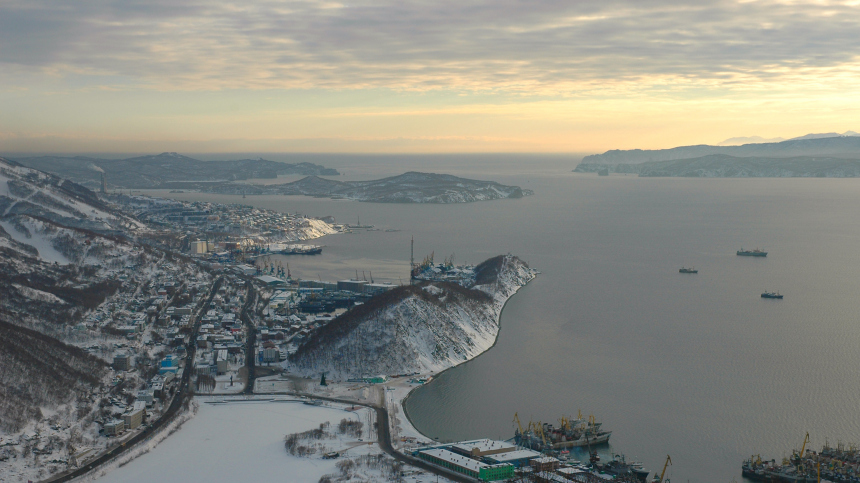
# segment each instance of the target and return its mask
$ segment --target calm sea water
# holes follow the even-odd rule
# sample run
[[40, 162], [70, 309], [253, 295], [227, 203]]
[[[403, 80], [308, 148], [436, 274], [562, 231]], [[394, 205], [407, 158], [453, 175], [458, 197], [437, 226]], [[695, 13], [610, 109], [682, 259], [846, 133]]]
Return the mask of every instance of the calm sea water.
[[[387, 205], [293, 197], [239, 197], [190, 194], [170, 196], [245, 203], [284, 211], [336, 216], [339, 221], [360, 221], [402, 231], [329, 236], [319, 241], [327, 246], [322, 256], [288, 259], [294, 276], [337, 280], [367, 271], [375, 278], [396, 281], [408, 273], [409, 241], [414, 234], [417, 259], [434, 250], [438, 259], [454, 253], [457, 261], [475, 263], [500, 253], [515, 253], [543, 273], [511, 299], [501, 317], [502, 328], [496, 347], [474, 360], [448, 371], [411, 395], [406, 408], [418, 430], [443, 440], [512, 436], [515, 411], [521, 419], [556, 423], [562, 415], [593, 414], [613, 433], [611, 451], [622, 452], [656, 471], [670, 453], [673, 481], [727, 482], [740, 478], [740, 462], [751, 454], [780, 459], [799, 446], [807, 430], [814, 444], [860, 441], [860, 416], [858, 412], [860, 347], [860, 181], [832, 179], [654, 179], [619, 176], [601, 177], [571, 173], [575, 159], [557, 156], [334, 157], [317, 161], [347, 173], [341, 179], [367, 179], [416, 169], [490, 179], [534, 189], [535, 197], [456, 205]], [[740, 247], [768, 249], [765, 260], [735, 256]], [[779, 290], [786, 298], [780, 301], [760, 299], [763, 290]], [[681, 265], [700, 269], [697, 275], [678, 274]]]

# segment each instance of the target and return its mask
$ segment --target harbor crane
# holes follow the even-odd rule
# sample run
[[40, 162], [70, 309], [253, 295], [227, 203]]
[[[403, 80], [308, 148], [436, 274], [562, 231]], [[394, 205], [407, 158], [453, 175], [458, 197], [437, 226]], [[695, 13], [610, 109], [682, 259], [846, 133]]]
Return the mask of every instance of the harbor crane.
[[667, 454], [667, 458], [659, 478], [656, 473], [653, 480], [654, 483], [668, 483], [669, 480], [664, 480], [666, 473], [668, 465], [672, 465], [671, 457]]
[[804, 454], [806, 445], [810, 442], [810, 437], [808, 432], [807, 432], [804, 439], [801, 450], [800, 451], [797, 455], [797, 458], [802, 458]]
[[800, 468], [804, 468], [803, 459], [805, 452], [805, 447], [810, 441], [809, 433], [807, 432], [804, 439], [800, 452], [794, 454], [793, 458], [795, 462]]
[[514, 421], [516, 424], [520, 434], [523, 435], [524, 433], [520, 420], [518, 417], [518, 413], [515, 412], [514, 419]]
[[592, 448], [588, 434], [586, 432], [586, 439], [587, 447], [589, 455], [589, 461], [593, 469], [596, 463], [600, 461], [600, 458], [596, 450], [592, 450]]
[[543, 427], [543, 423], [539, 420], [536, 425], [536, 426], [537, 431], [540, 435], [545, 449], [547, 446], [547, 441]]

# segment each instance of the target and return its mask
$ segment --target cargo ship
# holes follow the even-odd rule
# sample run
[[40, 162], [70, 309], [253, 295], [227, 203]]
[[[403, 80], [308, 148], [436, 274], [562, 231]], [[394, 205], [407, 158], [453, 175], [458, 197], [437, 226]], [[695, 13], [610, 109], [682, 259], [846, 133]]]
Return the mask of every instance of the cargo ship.
[[679, 271], [679, 273], [690, 274], [697, 274], [698, 272], [698, 270], [693, 268], [686, 268], [682, 267]]
[[761, 294], [761, 298], [776, 299], [783, 299], [783, 295], [782, 295], [777, 292], [771, 292], [765, 291], [765, 292]]
[[737, 255], [739, 256], [762, 257], [766, 257], [768, 253], [757, 248], [754, 250], [745, 250], [742, 248], [741, 250], [737, 251]]
[[592, 415], [586, 420], [580, 415], [577, 419], [562, 417], [559, 426], [538, 421], [537, 423], [529, 422], [526, 428], [523, 428], [515, 414], [516, 429], [514, 438], [517, 445], [537, 451], [545, 452], [574, 447], [583, 447], [608, 443], [612, 433], [601, 429], [602, 423], [598, 423]]
[[793, 450], [791, 458], [784, 458], [779, 464], [775, 459], [763, 461], [760, 455], [754, 455], [742, 462], [742, 476], [748, 479], [761, 481], [797, 483], [804, 482], [810, 483], [824, 481], [844, 483], [857, 483], [860, 479], [860, 449], [855, 445], [846, 445], [839, 443], [835, 449], [826, 443], [821, 451], [816, 452], [806, 448], [810, 441], [808, 433], [800, 450]]
[[595, 470], [604, 475], [610, 476], [616, 481], [626, 481], [630, 482], [635, 481], [646, 483], [650, 471], [644, 468], [641, 463], [635, 462], [627, 462], [624, 454], [614, 454], [611, 461], [604, 463], [596, 463], [592, 465]]
[[276, 253], [283, 255], [314, 255], [321, 254], [322, 250], [322, 246], [310, 245], [287, 245]]

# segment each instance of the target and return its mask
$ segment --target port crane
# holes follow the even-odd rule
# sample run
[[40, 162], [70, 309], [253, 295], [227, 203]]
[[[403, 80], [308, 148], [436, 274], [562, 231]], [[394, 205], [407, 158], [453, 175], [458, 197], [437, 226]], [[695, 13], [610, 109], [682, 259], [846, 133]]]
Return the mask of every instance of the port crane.
[[653, 478], [654, 483], [668, 483], [669, 480], [664, 480], [666, 473], [668, 465], [672, 465], [671, 457], [667, 454], [667, 458], [661, 473], [659, 477], [655, 473], [654, 480]]
[[518, 413], [515, 412], [514, 418], [514, 422], [516, 423], [520, 434], [523, 435], [524, 433], [520, 420], [518, 417]]
[[587, 447], [589, 454], [589, 461], [593, 469], [596, 463], [600, 461], [600, 458], [596, 450], [592, 450], [590, 442], [590, 438], [586, 432], [586, 439]]
[[805, 447], [810, 441], [810, 437], [808, 432], [807, 432], [804, 439], [800, 452], [796, 454], [796, 458], [800, 459], [801, 458], [803, 457], [805, 451]]
[[805, 447], [810, 441], [809, 433], [807, 432], [805, 435], [800, 452], [793, 455], [793, 459], [795, 460], [795, 463], [801, 470], [805, 470], [805, 466], [803, 463], [803, 459], [805, 452]]
[[537, 430], [537, 431], [540, 435], [545, 449], [546, 447], [547, 449], [547, 441], [543, 427], [543, 423], [539, 420], [535, 426]]

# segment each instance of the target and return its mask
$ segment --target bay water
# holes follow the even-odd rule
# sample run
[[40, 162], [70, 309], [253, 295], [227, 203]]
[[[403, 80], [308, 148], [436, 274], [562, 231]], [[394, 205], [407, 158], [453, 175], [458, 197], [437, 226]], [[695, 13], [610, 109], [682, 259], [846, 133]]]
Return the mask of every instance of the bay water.
[[[288, 212], [335, 216], [338, 222], [372, 224], [382, 230], [328, 236], [314, 242], [326, 245], [321, 256], [283, 258], [295, 277], [334, 280], [360, 276], [398, 283], [407, 281], [412, 236], [417, 260], [434, 251], [437, 261], [454, 253], [455, 263], [477, 263], [504, 252], [519, 256], [542, 273], [510, 300], [502, 314], [499, 340], [487, 353], [444, 373], [412, 394], [405, 405], [411, 421], [426, 435], [443, 441], [513, 437], [513, 417], [557, 424], [562, 416], [593, 414], [614, 435], [601, 453], [620, 452], [656, 471], [670, 454], [674, 463], [669, 472], [673, 481], [722, 482], [740, 480], [740, 463], [752, 454], [779, 461], [800, 446], [807, 431], [816, 451], [825, 443], [860, 441], [860, 179], [715, 179], [645, 178], [571, 173], [578, 159], [568, 156], [490, 155], [444, 156], [320, 156], [314, 160], [346, 174], [335, 179], [372, 179], [414, 170], [493, 180], [534, 190], [536, 195], [521, 199], [447, 205], [379, 204], [284, 196], [236, 196], [156, 192], [171, 197], [253, 205]], [[737, 257], [735, 251], [759, 247], [770, 252], [766, 258]], [[780, 291], [784, 300], [761, 299], [764, 290]], [[699, 274], [679, 274], [681, 266], [698, 268]]]

